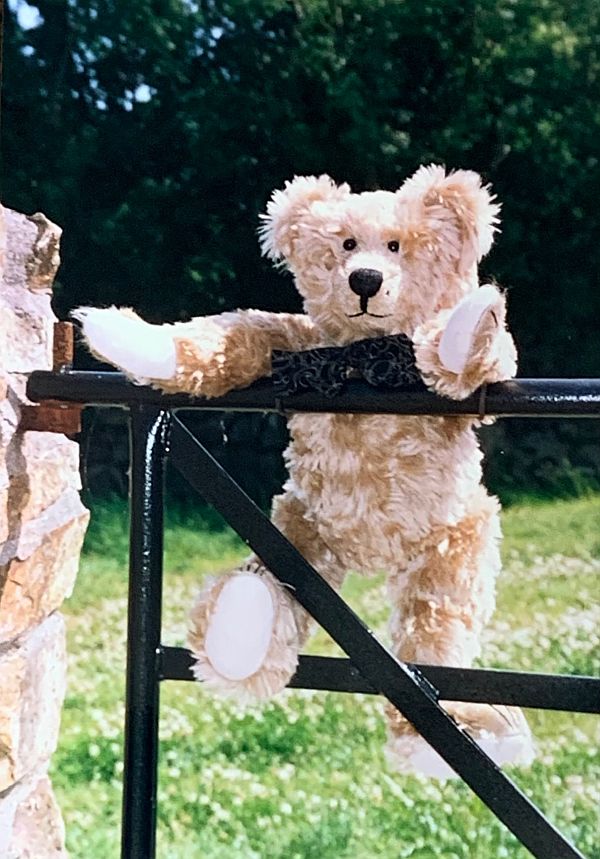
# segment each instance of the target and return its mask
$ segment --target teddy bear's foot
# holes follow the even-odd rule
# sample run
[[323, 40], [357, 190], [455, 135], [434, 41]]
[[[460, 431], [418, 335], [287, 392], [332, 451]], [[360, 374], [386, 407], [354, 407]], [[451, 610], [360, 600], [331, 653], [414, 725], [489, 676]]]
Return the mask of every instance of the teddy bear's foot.
[[[527, 766], [532, 762], [534, 755], [533, 741], [529, 727], [520, 709], [502, 705], [491, 705], [468, 703], [452, 703], [444, 706], [456, 721], [497, 765], [516, 764]], [[457, 774], [431, 746], [423, 739], [397, 710], [389, 705], [387, 709], [388, 723], [388, 742], [386, 748], [386, 755], [391, 766], [399, 772], [407, 774], [419, 774], [438, 779], [456, 778]]]
[[295, 672], [298, 660], [299, 636], [291, 605], [291, 598], [281, 585], [264, 568], [252, 562], [242, 570], [209, 582], [200, 595], [191, 615], [190, 645], [196, 660], [194, 675], [212, 690], [225, 697], [232, 697], [242, 702], [270, 697], [285, 687]]
[[82, 307], [73, 311], [71, 315], [81, 324], [83, 337], [91, 351], [101, 359], [116, 366], [139, 381], [145, 381], [151, 379], [164, 380], [171, 379], [176, 373], [176, 354], [172, 327], [152, 325], [143, 321], [132, 311], [113, 307], [104, 309], [87, 307]]

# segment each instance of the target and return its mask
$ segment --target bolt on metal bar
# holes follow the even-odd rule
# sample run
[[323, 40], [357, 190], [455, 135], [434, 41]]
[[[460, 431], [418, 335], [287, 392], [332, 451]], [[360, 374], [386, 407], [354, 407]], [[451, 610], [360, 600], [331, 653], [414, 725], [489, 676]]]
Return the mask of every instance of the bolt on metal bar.
[[[155, 389], [130, 383], [122, 374], [111, 372], [68, 371], [59, 373], [36, 371], [28, 378], [27, 395], [33, 402], [50, 399], [68, 402], [128, 406], [134, 403], [159, 406], [166, 409], [185, 408], [228, 411], [343, 413], [379, 413], [413, 415], [481, 415], [483, 402], [479, 391], [461, 402], [435, 395], [427, 390], [388, 391], [373, 387], [361, 380], [349, 380], [343, 392], [330, 399], [313, 392], [279, 398], [270, 379], [263, 379], [242, 390], [232, 391], [225, 396], [211, 399], [193, 398], [183, 394], [165, 395]], [[486, 386], [485, 415], [535, 417], [600, 417], [600, 379], [517, 379]]]
[[128, 610], [124, 766], [121, 859], [155, 859], [159, 699], [159, 661], [161, 626], [163, 529], [163, 485], [171, 414], [155, 407], [132, 406], [130, 416], [131, 461], [130, 482], [130, 564]]
[[546, 819], [542, 813], [451, 718], [439, 704], [437, 691], [420, 672], [395, 659], [329, 585], [243, 491], [178, 418], [174, 416], [172, 432], [172, 461], [190, 483], [226, 520], [251, 547], [275, 576], [292, 589], [295, 597], [343, 649], [364, 677], [404, 715], [421, 735], [445, 760], [537, 859], [584, 859], [583, 855]]
[[[501, 704], [541, 709], [595, 714], [600, 712], [600, 678], [571, 675], [554, 675], [493, 669], [473, 669], [408, 663], [410, 667], [420, 672], [436, 689], [441, 700]], [[301, 655], [297, 671], [288, 687], [354, 693], [377, 694], [372, 684], [362, 676], [348, 658]], [[193, 654], [185, 648], [162, 646], [160, 680], [196, 681], [192, 671]]]

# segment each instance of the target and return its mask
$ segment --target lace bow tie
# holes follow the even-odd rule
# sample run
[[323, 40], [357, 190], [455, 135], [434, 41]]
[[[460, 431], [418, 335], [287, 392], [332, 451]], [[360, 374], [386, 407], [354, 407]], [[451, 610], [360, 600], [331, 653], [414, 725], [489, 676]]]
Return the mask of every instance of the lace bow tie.
[[342, 347], [327, 347], [298, 352], [272, 351], [272, 376], [277, 395], [284, 396], [306, 391], [314, 391], [330, 397], [340, 393], [349, 377], [361, 377], [371, 385], [389, 388], [423, 387], [423, 383], [416, 365], [412, 342], [405, 334], [361, 340]]

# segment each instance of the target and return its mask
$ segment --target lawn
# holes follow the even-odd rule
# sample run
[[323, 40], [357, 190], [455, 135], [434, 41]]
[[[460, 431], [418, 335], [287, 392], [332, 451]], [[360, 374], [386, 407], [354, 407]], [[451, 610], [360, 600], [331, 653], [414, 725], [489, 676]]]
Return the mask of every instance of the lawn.
[[[461, 782], [441, 783], [396, 775], [386, 768], [382, 752], [384, 733], [381, 699], [369, 696], [287, 691], [265, 707], [246, 710], [212, 699], [195, 683], [167, 683], [162, 686], [158, 859], [402, 859], [524, 859], [529, 855]], [[95, 511], [74, 596], [66, 605], [71, 668], [59, 748], [53, 760], [52, 775], [65, 818], [71, 859], [118, 859], [119, 845], [126, 598], [127, 510], [116, 505]], [[597, 582], [600, 569], [600, 495], [575, 500], [521, 503], [503, 513], [505, 567], [499, 585], [497, 613], [486, 634], [482, 665], [549, 672], [597, 674], [600, 668], [600, 605]], [[589, 859], [600, 859], [598, 812], [600, 793], [600, 717], [530, 710], [528, 714], [537, 742], [538, 756], [531, 770], [510, 772], [517, 782], [576, 843]], [[184, 644], [187, 610], [205, 573], [228, 569], [244, 555], [245, 547], [212, 516], [168, 516], [166, 539], [163, 642]], [[386, 604], [383, 580], [350, 578], [343, 592], [357, 612], [385, 637]], [[336, 653], [336, 646], [321, 632], [311, 642], [309, 652]]]

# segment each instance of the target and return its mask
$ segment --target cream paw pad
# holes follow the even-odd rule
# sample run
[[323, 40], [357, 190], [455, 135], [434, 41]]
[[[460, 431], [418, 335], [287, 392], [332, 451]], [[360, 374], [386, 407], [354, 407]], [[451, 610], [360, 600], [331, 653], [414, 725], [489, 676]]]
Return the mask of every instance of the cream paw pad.
[[492, 311], [495, 306], [502, 302], [502, 296], [494, 286], [483, 286], [476, 291], [464, 297], [454, 309], [450, 317], [440, 340], [438, 353], [441, 361], [445, 368], [451, 372], [459, 374], [463, 371], [474, 342], [476, 333], [487, 312]]

